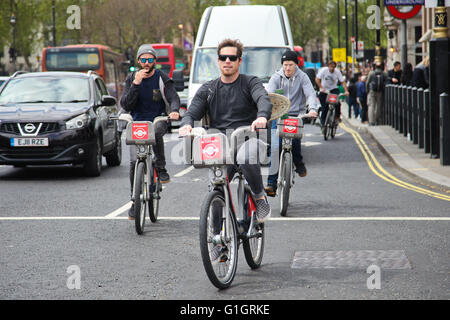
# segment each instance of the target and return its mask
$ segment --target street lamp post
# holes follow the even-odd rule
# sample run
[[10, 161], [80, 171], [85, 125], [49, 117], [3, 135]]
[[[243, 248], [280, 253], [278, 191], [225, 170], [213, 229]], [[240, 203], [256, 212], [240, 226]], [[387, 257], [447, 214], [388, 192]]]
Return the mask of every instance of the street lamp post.
[[15, 36], [15, 32], [16, 18], [13, 12], [12, 11], [10, 22], [12, 26], [12, 45], [10, 49], [10, 60], [11, 58], [13, 65], [13, 69], [15, 73], [16, 70], [16, 55]]
[[53, 43], [53, 47], [56, 47], [56, 33], [55, 10], [55, 0], [52, 0], [52, 33]]
[[340, 0], [337, 0], [337, 12], [338, 28], [338, 48], [341, 48], [341, 44], [340, 27]]
[[347, 0], [344, 1], [345, 11], [345, 15], [343, 18], [345, 22], [345, 49], [346, 47], [345, 53], [346, 51], [345, 58], [345, 70], [346, 80], [348, 80], [348, 68], [347, 64], [348, 48], [348, 15], [347, 4]]
[[[381, 32], [380, 30], [381, 26], [379, 25], [377, 25], [376, 31], [376, 35], [375, 54], [375, 62], [377, 62], [382, 63], [383, 61], [381, 54]], [[376, 4], [380, 9], [380, 0], [377, 0]]]
[[184, 27], [182, 23], [180, 23], [179, 25], [178, 23], [178, 28], [179, 28], [181, 33], [180, 34], [180, 48], [182, 49], [184, 48], [183, 39], [183, 33]]
[[[448, 36], [447, 13], [444, 0], [438, 0], [437, 6], [435, 9], [434, 35], [429, 44], [430, 46], [430, 104], [431, 108], [430, 113], [430, 154], [432, 158], [437, 158], [441, 157], [440, 150], [440, 121], [439, 116], [440, 112], [439, 105], [439, 96], [443, 93], [449, 93], [449, 80], [448, 82], [449, 64], [448, 53], [450, 48], [450, 44]], [[446, 123], [442, 123], [442, 125], [449, 125]]]

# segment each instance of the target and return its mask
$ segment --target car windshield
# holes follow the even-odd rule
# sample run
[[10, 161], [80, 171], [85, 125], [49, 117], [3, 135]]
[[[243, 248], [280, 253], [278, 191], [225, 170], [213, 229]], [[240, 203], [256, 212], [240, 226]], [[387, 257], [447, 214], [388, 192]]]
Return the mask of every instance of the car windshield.
[[[249, 48], [244, 48], [242, 59], [242, 63], [240, 67], [240, 73], [259, 77], [264, 82], [268, 82], [272, 74], [276, 71], [281, 68], [281, 57], [286, 48], [263, 48], [251, 47]], [[220, 72], [217, 60], [217, 48], [204, 48], [198, 50], [196, 53], [196, 60], [194, 68], [193, 79], [193, 83], [204, 83], [208, 81], [220, 77]]]
[[27, 78], [11, 79], [4, 89], [0, 94], [0, 104], [17, 103], [50, 103], [87, 102], [89, 98], [89, 88], [87, 79], [68, 77], [63, 78], [47, 77], [31, 77]]

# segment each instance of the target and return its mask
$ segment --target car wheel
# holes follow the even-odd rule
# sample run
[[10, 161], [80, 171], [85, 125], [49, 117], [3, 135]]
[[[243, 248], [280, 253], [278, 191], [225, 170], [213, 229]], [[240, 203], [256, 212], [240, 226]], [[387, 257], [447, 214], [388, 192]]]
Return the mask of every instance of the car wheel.
[[116, 137], [116, 143], [114, 149], [105, 154], [106, 161], [108, 166], [118, 166], [121, 164], [122, 154], [122, 145], [120, 132], [117, 132]]
[[102, 164], [102, 148], [101, 139], [97, 136], [95, 147], [90, 157], [84, 164], [84, 169], [86, 174], [93, 177], [100, 176]]

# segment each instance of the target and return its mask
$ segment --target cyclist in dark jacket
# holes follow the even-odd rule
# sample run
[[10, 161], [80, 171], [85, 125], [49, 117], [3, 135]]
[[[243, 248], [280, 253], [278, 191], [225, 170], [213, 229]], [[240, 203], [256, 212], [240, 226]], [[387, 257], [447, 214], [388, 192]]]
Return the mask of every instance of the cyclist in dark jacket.
[[[190, 134], [195, 121], [201, 120], [207, 114], [210, 121], [210, 127], [223, 131], [249, 125], [253, 128], [266, 128], [267, 122], [271, 117], [272, 107], [268, 94], [259, 78], [240, 74], [239, 67], [242, 62], [242, 54], [243, 46], [239, 41], [227, 39], [218, 44], [218, 62], [221, 73], [220, 78], [207, 82], [198, 90], [182, 120], [181, 127], [179, 131], [180, 135]], [[255, 161], [258, 157], [258, 152], [266, 146], [260, 147], [260, 141], [256, 139], [251, 139], [247, 142], [249, 147], [248, 152], [241, 146], [237, 154], [237, 161], [255, 197], [257, 220], [263, 221], [270, 216], [270, 206], [265, 196], [260, 164]]]
[[[137, 58], [141, 69], [129, 75], [126, 80], [123, 94], [121, 98], [121, 107], [126, 111], [130, 112], [134, 121], [153, 121], [157, 116], [168, 115], [170, 119], [179, 120], [179, 114], [180, 100], [176, 91], [172, 80], [160, 70], [155, 69], [157, 55], [155, 50], [149, 44], [144, 44], [138, 49]], [[156, 144], [153, 149], [154, 149], [156, 160], [155, 166], [159, 176], [161, 183], [166, 183], [171, 180], [165, 168], [164, 142], [163, 137], [168, 129], [168, 124], [164, 122], [158, 122], [155, 131]], [[131, 190], [133, 187], [134, 173], [136, 158], [136, 150], [135, 146], [131, 146], [130, 151], [130, 176]], [[134, 220], [134, 208], [129, 209], [129, 219]]]

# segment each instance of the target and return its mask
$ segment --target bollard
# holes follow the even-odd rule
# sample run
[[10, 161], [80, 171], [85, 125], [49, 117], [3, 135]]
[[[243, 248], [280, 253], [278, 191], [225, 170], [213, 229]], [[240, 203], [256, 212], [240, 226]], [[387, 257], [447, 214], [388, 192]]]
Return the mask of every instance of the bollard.
[[385, 106], [385, 125], [389, 125], [389, 121], [390, 105], [389, 94], [390, 96], [390, 85], [387, 85], [385, 88], [384, 96]]
[[426, 153], [430, 153], [430, 91], [431, 90], [428, 89], [424, 90], [424, 98], [423, 102], [424, 112], [424, 152]]
[[394, 115], [395, 119], [394, 122], [395, 128], [398, 132], [400, 129], [399, 121], [400, 111], [400, 91], [398, 86], [394, 86]]
[[440, 161], [441, 165], [445, 166], [446, 165], [450, 165], [450, 114], [448, 97], [448, 93], [442, 93], [439, 100], [440, 110]]
[[412, 140], [412, 88], [413, 87], [409, 86], [407, 88], [407, 134], [408, 140]]
[[398, 118], [399, 124], [399, 133], [403, 134], [403, 86], [401, 85], [397, 87], [399, 91], [398, 96], [398, 114], [399, 120]]
[[412, 138], [413, 144], [418, 144], [418, 120], [417, 101], [417, 88], [413, 87], [411, 91], [412, 93], [412, 105], [411, 103], [412, 111], [412, 117], [411, 121], [412, 129]]
[[403, 136], [405, 136], [406, 137], [408, 132], [407, 119], [407, 112], [408, 114], [407, 105], [408, 101], [407, 86], [405, 85], [403, 86], [402, 87], [402, 130]]
[[418, 122], [418, 147], [420, 148], [424, 148], [424, 109], [423, 104], [424, 106], [424, 100], [423, 95], [424, 97], [424, 92], [423, 88], [419, 88], [417, 91], [417, 99], [418, 105], [417, 103], [418, 109], [418, 118], [417, 116]]
[[393, 109], [394, 104], [393, 103], [394, 101], [392, 93], [394, 88], [392, 85], [389, 85], [389, 125], [394, 128], [392, 120], [393, 118], [393, 113], [394, 107]]

